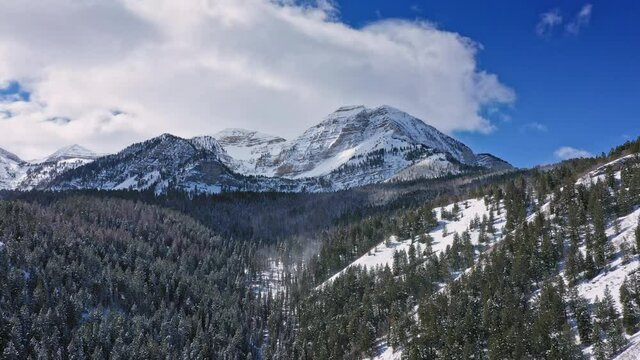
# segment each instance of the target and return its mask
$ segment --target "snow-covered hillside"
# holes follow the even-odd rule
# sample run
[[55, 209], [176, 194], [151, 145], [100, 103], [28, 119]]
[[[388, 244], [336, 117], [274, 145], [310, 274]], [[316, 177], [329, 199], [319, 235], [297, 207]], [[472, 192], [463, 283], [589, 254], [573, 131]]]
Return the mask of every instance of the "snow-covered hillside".
[[[473, 222], [484, 217], [491, 218], [492, 207], [485, 203], [483, 198], [467, 200], [451, 204], [434, 210], [439, 224], [426, 235], [430, 236], [433, 240], [431, 245], [433, 253], [438, 255], [444, 251], [453, 244], [455, 232], [460, 234], [467, 230], [471, 238], [471, 242], [474, 246], [481, 245], [479, 227], [472, 226]], [[350, 267], [357, 266], [366, 267], [370, 269], [381, 268], [387, 266], [393, 268], [393, 256], [396, 251], [408, 251], [412, 243], [418, 252], [426, 250], [426, 245], [419, 241], [420, 235], [414, 239], [400, 239], [393, 236], [388, 240], [380, 243], [339, 272], [334, 275], [319, 287], [324, 286], [339, 277]], [[506, 221], [505, 212], [502, 205], [493, 212], [495, 234], [486, 234], [490, 237], [483, 244], [487, 248], [494, 244], [502, 239], [502, 230]], [[456, 219], [448, 220], [443, 218], [442, 211], [451, 212], [456, 205], [460, 210], [457, 215]]]
[[[605, 231], [609, 242], [615, 250], [614, 258], [609, 262], [604, 271], [592, 279], [582, 281], [575, 286], [577, 293], [593, 304], [597, 299], [602, 299], [607, 288], [612, 292], [615, 304], [620, 312], [622, 311], [618, 290], [626, 277], [638, 271], [640, 264], [640, 256], [628, 253], [624, 254], [621, 249], [632, 249], [635, 245], [635, 234], [640, 218], [640, 206], [636, 203], [631, 212], [609, 222]], [[389, 248], [381, 244], [368, 254], [358, 259], [348, 266], [363, 266], [372, 267], [388, 265], [393, 266], [393, 251], [398, 250], [406, 250], [411, 242], [410, 240], [400, 241], [393, 239]], [[600, 181], [605, 181], [607, 172], [611, 174], [618, 182], [621, 177], [621, 170], [637, 159], [634, 154], [620, 158], [603, 165], [581, 177], [576, 181], [576, 185], [590, 186]], [[456, 222], [447, 222], [448, 231], [462, 231], [468, 224], [468, 219], [476, 213], [481, 216], [487, 214], [486, 210], [479, 198], [468, 202], [471, 206], [467, 209], [462, 211], [463, 217]], [[371, 359], [380, 360], [402, 359], [403, 349], [394, 349], [388, 346], [383, 338], [378, 342], [377, 355]], [[627, 349], [616, 357], [617, 360], [640, 359], [640, 332], [632, 336], [628, 336], [630, 343]], [[451, 238], [442, 237], [440, 226], [429, 234], [435, 239], [433, 250], [438, 253], [451, 244]], [[550, 212], [550, 201], [539, 206], [539, 211], [547, 216], [554, 217]], [[585, 356], [593, 358], [592, 350], [589, 346], [585, 351]], [[528, 222], [534, 221], [537, 213], [532, 213], [527, 218]], [[504, 213], [495, 220], [499, 224], [504, 222]], [[493, 245], [499, 242], [502, 233], [496, 235]], [[472, 233], [472, 238], [477, 245], [477, 233]], [[344, 270], [328, 280], [332, 281], [341, 274]], [[585, 254], [586, 250], [583, 245], [580, 250]], [[442, 221], [439, 209], [437, 218]], [[446, 209], [452, 209], [450, 204]]]

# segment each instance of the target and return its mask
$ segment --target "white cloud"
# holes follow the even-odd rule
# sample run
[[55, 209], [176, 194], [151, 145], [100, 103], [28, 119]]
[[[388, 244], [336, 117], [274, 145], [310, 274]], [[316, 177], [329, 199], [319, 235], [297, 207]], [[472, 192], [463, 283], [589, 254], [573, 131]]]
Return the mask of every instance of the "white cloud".
[[[425, 22], [381, 20], [356, 30], [340, 22], [332, 1], [321, 1], [317, 6], [301, 5], [293, 0], [270, 1], [266, 0], [117, 0], [111, 1], [41, 0], [37, 6], [22, 0], [2, 0], [0, 4], [0, 84], [14, 79], [31, 92], [31, 101], [0, 102], [0, 113], [13, 115], [0, 119], [0, 146], [27, 158], [40, 156], [64, 145], [79, 143], [103, 152], [118, 150], [129, 143], [167, 132], [183, 136], [211, 133], [226, 127], [244, 127], [291, 137], [321, 120], [323, 116], [345, 104], [392, 105], [416, 115], [445, 132], [460, 130], [486, 132], [494, 128], [489, 120], [480, 115], [483, 108], [514, 102], [514, 92], [502, 84], [495, 75], [478, 69], [475, 58], [480, 46], [459, 34], [440, 30]], [[67, 122], [44, 121], [51, 118], [71, 119]]]
[[567, 146], [565, 146], [558, 149], [553, 154], [558, 158], [562, 160], [572, 159], [575, 158], [579, 158], [592, 157], [593, 155], [589, 152], [585, 150], [575, 148]]
[[582, 28], [586, 27], [590, 22], [592, 14], [592, 10], [593, 6], [590, 4], [585, 4], [581, 9], [576, 16], [571, 22], [567, 24], [565, 28], [567, 33], [575, 35], [579, 34]]
[[540, 15], [540, 19], [536, 26], [536, 33], [540, 36], [549, 36], [557, 26], [561, 25], [563, 19], [558, 9], [553, 9], [549, 11]]
[[541, 123], [537, 122], [531, 122], [526, 124], [520, 129], [523, 131], [530, 131], [543, 132], [547, 132], [549, 128], [545, 125]]

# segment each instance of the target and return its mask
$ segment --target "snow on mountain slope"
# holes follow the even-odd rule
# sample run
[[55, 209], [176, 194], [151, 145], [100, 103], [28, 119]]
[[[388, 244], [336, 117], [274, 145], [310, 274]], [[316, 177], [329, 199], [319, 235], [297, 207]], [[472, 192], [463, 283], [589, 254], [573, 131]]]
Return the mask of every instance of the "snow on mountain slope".
[[513, 169], [513, 166], [504, 160], [497, 157], [491, 154], [485, 153], [481, 153], [477, 155], [476, 165], [483, 167], [488, 168], [495, 170], [508, 170]]
[[59, 149], [55, 152], [47, 157], [43, 159], [31, 161], [32, 164], [35, 164], [49, 162], [56, 162], [66, 160], [73, 160], [77, 159], [88, 160], [92, 161], [99, 157], [105, 155], [96, 153], [79, 145], [76, 144]]
[[[615, 258], [609, 263], [605, 271], [589, 281], [584, 281], [575, 286], [578, 293], [593, 303], [597, 297], [601, 300], [608, 285], [620, 312], [621, 308], [618, 289], [627, 276], [639, 270], [640, 262], [640, 256], [630, 256], [627, 263], [621, 254], [617, 253]], [[620, 249], [620, 244], [625, 243], [631, 248], [634, 244], [635, 238], [634, 233], [640, 219], [640, 207], [637, 203], [634, 209], [629, 214], [613, 220], [618, 223], [618, 229], [612, 221], [606, 229], [608, 238], [616, 249]], [[615, 178], [619, 180], [622, 167], [629, 166], [630, 162], [638, 160], [633, 154], [619, 158], [603, 165], [581, 177], [576, 181], [576, 185], [588, 185], [605, 180], [606, 169], [611, 169]], [[615, 359], [619, 360], [640, 359], [640, 331], [630, 338], [630, 346]], [[403, 349], [392, 349], [384, 340], [380, 342], [378, 354], [371, 359], [376, 360], [402, 359]], [[374, 264], [376, 266], [387, 264], [393, 266], [388, 254], [384, 254], [377, 260], [365, 259], [365, 255], [349, 266]], [[550, 212], [550, 201], [540, 205], [539, 212], [553, 218]], [[460, 224], [449, 224], [449, 231], [461, 228]], [[527, 222], [534, 221], [537, 213], [527, 215]], [[587, 348], [584, 353], [588, 358], [592, 358], [591, 349]], [[502, 234], [495, 236], [494, 245], [502, 238]], [[504, 211], [500, 218], [495, 221], [504, 221]], [[437, 236], [437, 229], [432, 234], [435, 240]], [[438, 219], [441, 220], [440, 211], [438, 210]], [[584, 245], [580, 251], [586, 252]], [[408, 246], [404, 241], [401, 245]], [[500, 232], [502, 227], [498, 225]], [[437, 246], [433, 246], [434, 252]], [[462, 219], [467, 218], [466, 214]], [[472, 239], [477, 239], [474, 235]]]
[[24, 176], [25, 172], [24, 167], [26, 163], [14, 154], [0, 148], [0, 190], [5, 190], [14, 189]]
[[630, 345], [626, 349], [612, 360], [636, 360], [640, 359], [640, 331], [629, 338]]
[[621, 168], [632, 162], [637, 162], [640, 156], [636, 154], [631, 154], [619, 158], [600, 166], [596, 169], [587, 173], [577, 180], [576, 185], [589, 185], [595, 183], [599, 181], [604, 181], [605, 179], [607, 169], [611, 169], [617, 179], [620, 179], [620, 172]]
[[35, 160], [25, 166], [25, 175], [15, 188], [19, 190], [28, 190], [45, 187], [54, 179], [58, 176], [68, 171], [89, 163], [104, 155], [99, 154], [78, 145], [72, 145], [58, 150], [46, 158]]
[[361, 106], [347, 106], [339, 109], [295, 139], [287, 142], [281, 138], [241, 129], [227, 129], [215, 135], [232, 159], [227, 165], [235, 171], [247, 175], [259, 175], [294, 179], [319, 178], [332, 183], [335, 190], [390, 180], [410, 180], [420, 178], [432, 178], [461, 172], [463, 166], [476, 166], [501, 169], [512, 168], [509, 164], [488, 154], [478, 157], [465, 145], [406, 113], [388, 106], [382, 106], [372, 109]]
[[436, 153], [431, 155], [400, 171], [391, 177], [388, 181], [406, 181], [445, 175], [455, 175], [461, 173], [462, 171], [459, 165], [453, 162], [448, 162], [444, 153]]
[[[489, 219], [490, 211], [482, 198], [463, 201], [456, 203], [460, 209], [457, 219], [453, 220], [446, 220], [442, 218], [442, 208], [434, 209], [439, 225], [427, 234], [433, 238], [432, 251], [438, 255], [452, 245], [455, 233], [461, 233], [468, 230], [473, 245], [479, 245], [479, 229], [470, 227], [473, 220], [477, 218], [482, 219], [484, 215]], [[413, 239], [406, 239], [400, 240], [393, 235], [390, 240], [378, 244], [367, 253], [353, 262], [319, 286], [320, 288], [331, 282], [340, 276], [349, 268], [355, 266], [365, 267], [372, 269], [387, 266], [393, 269], [393, 256], [396, 251], [408, 251]], [[502, 229], [506, 221], [505, 212], [501, 203], [500, 213], [494, 212], [494, 225], [496, 232], [492, 240], [496, 242], [502, 239]], [[427, 246], [417, 241], [412, 242], [417, 251], [423, 251]], [[455, 204], [450, 204], [444, 207], [445, 211], [451, 212]]]
[[403, 353], [402, 349], [395, 349], [387, 344], [386, 340], [380, 340], [377, 344], [375, 350], [375, 354], [372, 358], [367, 358], [364, 360], [398, 360], [402, 359], [402, 355]]
[[[254, 131], [234, 128], [235, 129], [225, 129], [213, 135], [213, 136], [225, 150], [230, 158], [226, 160], [226, 164], [235, 171], [240, 173], [254, 175], [261, 175], [256, 170], [261, 167], [260, 163], [262, 158], [274, 156], [280, 152], [286, 140], [282, 138]], [[270, 171], [269, 174], [261, 174], [263, 175], [272, 175]]]
[[[607, 270], [597, 276], [589, 281], [578, 284], [577, 289], [580, 294], [592, 302], [597, 298], [602, 299], [606, 287], [608, 286], [618, 306], [620, 306], [618, 290], [627, 275], [637, 271], [640, 261], [637, 256], [630, 257], [630, 261], [625, 264], [622, 257], [619, 256], [607, 265]], [[615, 227], [612, 223], [606, 230], [607, 237], [617, 250], [622, 243], [626, 243], [630, 248], [634, 245], [635, 237], [634, 232], [638, 224], [638, 220], [640, 217], [640, 206], [634, 211], [627, 215], [617, 219], [621, 232], [616, 234]], [[583, 247], [582, 252], [587, 251]]]
[[187, 139], [167, 134], [140, 143], [134, 144], [115, 154], [102, 157], [88, 164], [68, 171], [58, 176], [48, 184], [48, 189], [59, 190], [73, 189], [132, 190], [142, 190], [151, 189], [158, 193], [164, 192], [169, 189], [176, 189], [191, 192], [216, 193], [224, 191], [301, 191], [306, 188], [313, 190], [320, 187], [314, 181], [296, 182], [286, 179], [264, 178], [250, 178], [237, 174], [230, 170], [226, 164], [231, 159], [214, 137], [206, 136]]
[[220, 156], [225, 156], [220, 145], [212, 137], [202, 137], [189, 140], [166, 134], [158, 137], [128, 147], [119, 153], [103, 157], [87, 165], [70, 171], [55, 179], [52, 188], [57, 190], [80, 188], [113, 189], [131, 189], [142, 190], [152, 188], [157, 191], [161, 191], [172, 185], [196, 186], [201, 183], [205, 186], [211, 186], [212, 192], [219, 191], [222, 185], [219, 181], [224, 177], [234, 178], [232, 174], [220, 161]]
[[[637, 270], [640, 263], [638, 256], [631, 256], [628, 263], [624, 263], [622, 257], [618, 255], [616, 258], [608, 264], [606, 271], [600, 274], [591, 280], [583, 282], [577, 285], [577, 289], [580, 294], [593, 302], [597, 296], [601, 299], [608, 285], [616, 302], [619, 306], [619, 295], [618, 290], [627, 275]], [[619, 249], [622, 243], [626, 243], [630, 248], [635, 245], [635, 236], [634, 232], [638, 224], [640, 217], [640, 208], [639, 204], [635, 204], [635, 209], [628, 214], [618, 218], [609, 223], [606, 232], [607, 237], [615, 249]], [[594, 170], [589, 172], [581, 177], [576, 181], [576, 185], [583, 185], [588, 186], [605, 180], [607, 170], [610, 169], [615, 179], [619, 180], [621, 176], [621, 169], [625, 166], [631, 166], [632, 162], [637, 162], [638, 158], [637, 155], [627, 155], [614, 160], [601, 166]], [[586, 247], [584, 244], [580, 249], [585, 255]], [[615, 222], [617, 222], [619, 229], [616, 229]], [[616, 230], [620, 231], [618, 234]]]
[[[229, 128], [221, 131], [212, 136], [229, 152], [228, 147], [241, 147], [250, 148], [264, 145], [281, 143], [287, 141], [280, 137], [244, 129], [233, 128]], [[239, 159], [243, 159], [245, 158], [237, 157]]]
[[362, 106], [352, 106], [341, 108], [288, 144], [274, 162], [276, 175], [292, 177], [303, 177], [327, 175], [343, 166], [352, 166], [365, 165], [368, 157], [381, 157], [381, 163], [391, 163], [399, 170], [410, 164], [412, 160], [406, 156], [409, 151], [425, 148], [448, 153], [459, 162], [470, 165], [475, 164], [475, 156], [469, 148], [418, 119], [389, 106], [383, 106], [373, 109], [369, 109]]

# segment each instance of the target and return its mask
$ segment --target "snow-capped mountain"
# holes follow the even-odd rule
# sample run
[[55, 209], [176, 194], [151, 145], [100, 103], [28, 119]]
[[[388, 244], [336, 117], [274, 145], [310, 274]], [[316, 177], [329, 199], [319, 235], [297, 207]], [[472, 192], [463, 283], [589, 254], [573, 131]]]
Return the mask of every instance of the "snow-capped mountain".
[[32, 161], [24, 166], [24, 176], [14, 188], [21, 190], [29, 190], [37, 188], [46, 188], [51, 181], [60, 175], [68, 171], [89, 163], [104, 155], [96, 153], [76, 144], [62, 148], [45, 158]]
[[275, 176], [293, 179], [310, 178], [322, 178], [333, 183], [335, 188], [339, 189], [390, 180], [401, 180], [437, 177], [461, 172], [463, 168], [476, 166], [493, 169], [513, 168], [509, 164], [489, 154], [475, 155], [470, 148], [410, 115], [389, 106], [383, 106], [372, 109], [361, 106], [348, 106], [339, 109], [325, 118], [321, 123], [310, 128], [297, 138], [287, 142], [280, 138], [240, 129], [228, 130], [219, 135], [228, 140], [221, 143], [235, 161], [228, 165], [238, 172], [253, 175]]
[[375, 183], [432, 178], [478, 169], [507, 170], [513, 168], [510, 164], [490, 154], [474, 154], [469, 147], [409, 114], [388, 106], [381, 106], [373, 109], [362, 106], [348, 106], [339, 109], [295, 139], [288, 141], [280, 137], [243, 129], [226, 129], [212, 136], [203, 136], [187, 139], [167, 134], [131, 146], [114, 155], [102, 156], [77, 145], [63, 148], [46, 158], [28, 163], [7, 152], [1, 159], [0, 188], [24, 190], [35, 189], [73, 189], [77, 188], [154, 190], [160, 192], [173, 188], [194, 191], [212, 192], [245, 190], [262, 191], [315, 191], [338, 190]]
[[164, 134], [158, 137], [139, 143], [134, 144], [115, 154], [102, 157], [91, 163], [64, 173], [49, 184], [48, 188], [55, 190], [80, 189], [120, 190], [124, 189], [143, 190], [151, 189], [158, 193], [164, 192], [169, 189], [177, 189], [192, 192], [218, 193], [224, 191], [257, 191], [262, 190], [285, 191], [300, 191], [300, 183], [295, 183], [290, 180], [248, 177], [233, 172], [226, 164], [233, 161], [215, 138], [208, 136], [203, 136], [187, 139], [168, 134]]
[[6, 190], [15, 188], [24, 175], [25, 169], [24, 170], [25, 162], [14, 154], [0, 148], [0, 190]]
[[[51, 188], [59, 190], [79, 188], [114, 189], [132, 189], [139, 190], [154, 188], [159, 191], [165, 189], [181, 180], [185, 187], [196, 177], [206, 178], [213, 174], [233, 176], [220, 162], [220, 156], [225, 153], [215, 139], [208, 137], [201, 137], [189, 140], [180, 138], [169, 134], [165, 134], [141, 143], [133, 144], [116, 154], [103, 157], [85, 166], [71, 170], [56, 179], [51, 183]], [[215, 186], [214, 181], [210, 185]]]
[[32, 161], [32, 163], [39, 163], [56, 162], [68, 160], [85, 160], [92, 161], [104, 155], [96, 153], [79, 145], [75, 144], [60, 149], [55, 152], [47, 157], [43, 159], [37, 160]]

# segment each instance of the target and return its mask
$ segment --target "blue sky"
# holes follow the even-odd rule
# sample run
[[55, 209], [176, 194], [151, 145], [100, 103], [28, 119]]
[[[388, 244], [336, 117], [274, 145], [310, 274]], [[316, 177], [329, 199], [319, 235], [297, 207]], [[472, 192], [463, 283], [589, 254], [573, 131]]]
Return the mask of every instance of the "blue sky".
[[[627, 137], [640, 137], [640, 1], [525, 1], [397, 0], [391, 1], [379, 0], [359, 1], [341, 0], [339, 4], [341, 20], [357, 27], [382, 18], [424, 19], [435, 23], [439, 28], [459, 33], [474, 40], [483, 46], [477, 57], [480, 67], [498, 75], [501, 81], [515, 91], [517, 100], [507, 112], [511, 117], [510, 121], [494, 119], [497, 130], [488, 135], [456, 131], [456, 136], [477, 151], [493, 152], [521, 167], [557, 161], [554, 151], [563, 146], [569, 146], [597, 154], [625, 141]], [[541, 37], [535, 29], [543, 14], [556, 10], [563, 21]], [[592, 5], [590, 20], [576, 34], [568, 32], [566, 27], [588, 3]]]

